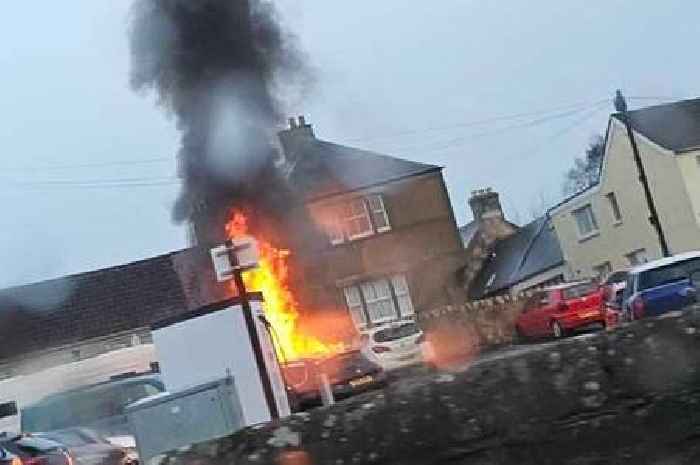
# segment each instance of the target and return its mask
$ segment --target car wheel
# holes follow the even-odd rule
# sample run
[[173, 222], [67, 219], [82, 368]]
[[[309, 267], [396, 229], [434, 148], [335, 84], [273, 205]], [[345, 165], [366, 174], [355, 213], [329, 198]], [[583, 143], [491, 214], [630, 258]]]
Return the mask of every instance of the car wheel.
[[516, 344], [523, 344], [526, 342], [526, 338], [519, 326], [516, 326], [513, 335], [513, 343]]
[[566, 331], [565, 330], [558, 321], [554, 320], [551, 324], [552, 334], [553, 332], [554, 337], [558, 339], [562, 338], [566, 335]]

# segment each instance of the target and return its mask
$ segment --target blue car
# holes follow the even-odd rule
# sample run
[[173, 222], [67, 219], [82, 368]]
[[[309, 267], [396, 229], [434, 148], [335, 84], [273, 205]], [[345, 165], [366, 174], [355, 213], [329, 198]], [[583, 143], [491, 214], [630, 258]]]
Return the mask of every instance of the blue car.
[[636, 267], [630, 270], [623, 298], [625, 319], [629, 321], [647, 317], [657, 316], [665, 313], [682, 309], [696, 302], [698, 293], [700, 289], [700, 251], [696, 251], [677, 255], [647, 263]]

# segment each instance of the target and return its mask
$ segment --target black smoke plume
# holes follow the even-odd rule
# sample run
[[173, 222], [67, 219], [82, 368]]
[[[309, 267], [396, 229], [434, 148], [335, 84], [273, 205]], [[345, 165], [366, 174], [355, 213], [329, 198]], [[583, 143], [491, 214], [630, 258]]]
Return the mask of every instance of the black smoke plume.
[[179, 172], [183, 185], [173, 211], [173, 221], [218, 222], [215, 217], [234, 202], [241, 205], [255, 205], [256, 210], [268, 214], [288, 207], [288, 193], [275, 167], [276, 151], [272, 142], [277, 123], [284, 120], [275, 91], [281, 81], [303, 83], [308, 72], [294, 41], [281, 27], [277, 13], [270, 1], [260, 0], [136, 0], [133, 6], [130, 28], [131, 68], [130, 86], [137, 91], [155, 91], [159, 103], [175, 116], [181, 135], [181, 146], [178, 154]]

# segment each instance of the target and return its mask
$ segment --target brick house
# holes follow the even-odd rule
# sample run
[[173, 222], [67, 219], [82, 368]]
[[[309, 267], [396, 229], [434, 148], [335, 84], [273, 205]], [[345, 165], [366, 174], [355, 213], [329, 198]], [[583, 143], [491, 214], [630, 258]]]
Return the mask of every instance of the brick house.
[[302, 119], [280, 134], [286, 163], [290, 168], [289, 178], [293, 187], [303, 197], [308, 214], [326, 235], [322, 247], [307, 247], [306, 268], [320, 300], [348, 308], [356, 326], [362, 327], [405, 316], [436, 306], [463, 300], [455, 274], [464, 261], [462, 244], [440, 167], [406, 160], [335, 144], [317, 139], [312, 128]]
[[[278, 133], [283, 155], [281, 164], [291, 190], [301, 201], [296, 209], [289, 212], [289, 225], [305, 221], [313, 223], [304, 232], [294, 253], [301, 271], [296, 276], [304, 281], [298, 287], [305, 311], [349, 311], [355, 326], [359, 328], [411, 315], [426, 308], [463, 300], [463, 293], [456, 278], [456, 272], [463, 263], [463, 248], [440, 167], [411, 161], [328, 142], [317, 138], [311, 125], [300, 117], [290, 119], [289, 127]], [[208, 226], [194, 224], [193, 231], [205, 231]]]

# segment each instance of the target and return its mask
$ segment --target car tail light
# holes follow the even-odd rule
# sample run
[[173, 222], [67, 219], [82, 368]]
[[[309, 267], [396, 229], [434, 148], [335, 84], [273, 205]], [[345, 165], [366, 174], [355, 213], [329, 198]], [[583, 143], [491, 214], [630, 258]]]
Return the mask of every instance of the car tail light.
[[643, 318], [645, 311], [645, 304], [644, 299], [640, 296], [636, 296], [633, 300], [631, 304], [632, 313], [634, 318], [637, 319]]
[[372, 347], [372, 349], [373, 352], [378, 354], [388, 352], [392, 351], [391, 350], [391, 348], [384, 346], [376, 346]]

